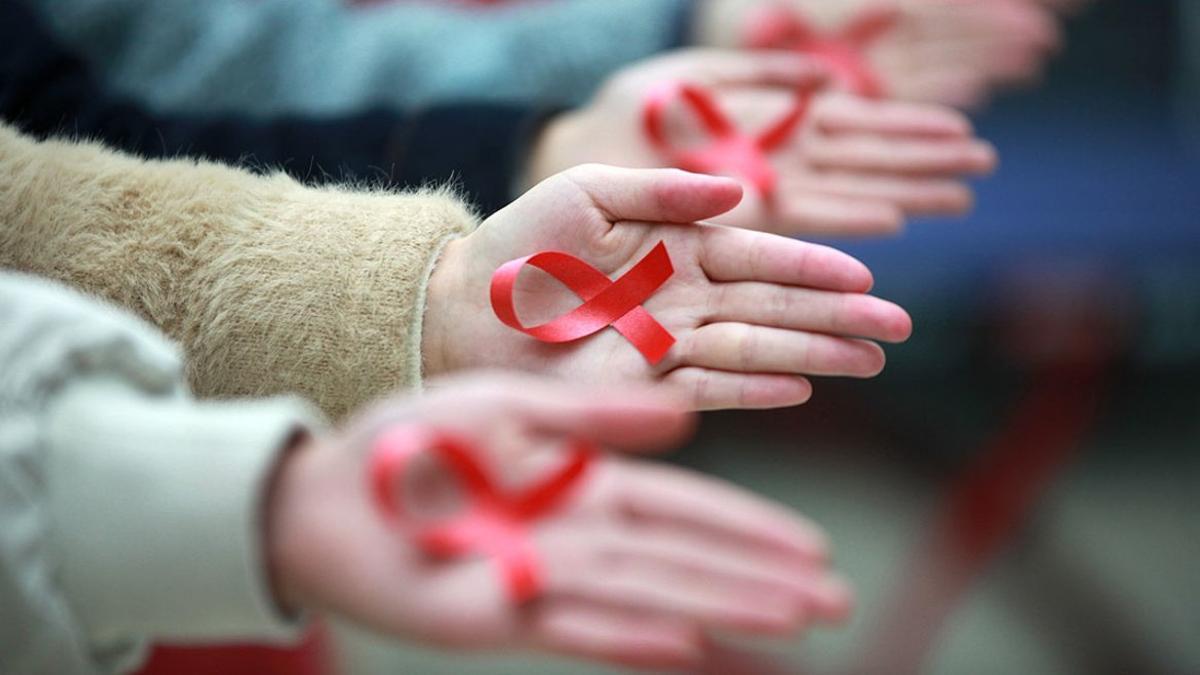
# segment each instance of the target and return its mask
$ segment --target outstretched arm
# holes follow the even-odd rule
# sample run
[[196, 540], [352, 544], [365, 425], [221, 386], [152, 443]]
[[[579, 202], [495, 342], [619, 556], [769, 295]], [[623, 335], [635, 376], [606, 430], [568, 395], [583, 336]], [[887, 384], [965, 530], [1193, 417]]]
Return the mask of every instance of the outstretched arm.
[[[691, 223], [728, 212], [742, 197], [735, 181], [668, 170], [626, 170], [588, 165], [551, 177], [468, 235], [475, 221], [460, 203], [441, 194], [388, 194], [305, 188], [284, 176], [259, 177], [229, 168], [181, 161], [143, 163], [93, 146], [51, 141], [36, 143], [0, 126], [0, 264], [68, 281], [133, 309], [182, 342], [188, 354], [190, 379], [199, 394], [224, 396], [301, 392], [335, 417], [392, 388], [416, 385], [422, 376], [485, 366], [515, 368], [593, 382], [648, 382], [681, 389], [697, 408], [770, 407], [800, 404], [810, 395], [806, 375], [871, 377], [883, 368], [883, 351], [874, 341], [904, 341], [911, 330], [910, 318], [897, 306], [865, 295], [873, 281], [862, 264], [833, 250], [761, 233]], [[651, 363], [611, 330], [567, 344], [544, 345], [508, 327], [488, 303], [490, 277], [504, 264], [540, 251], [563, 250], [611, 277], [644, 256], [658, 241], [668, 250], [676, 268], [661, 291], [640, 299], [676, 342]], [[566, 298], [544, 279], [515, 288], [523, 306], [544, 314]]]

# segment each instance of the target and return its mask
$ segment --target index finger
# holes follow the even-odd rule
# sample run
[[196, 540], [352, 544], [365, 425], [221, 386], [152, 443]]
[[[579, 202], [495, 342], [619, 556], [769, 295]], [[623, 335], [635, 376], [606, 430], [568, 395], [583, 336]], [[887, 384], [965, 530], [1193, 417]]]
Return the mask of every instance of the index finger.
[[829, 247], [795, 240], [767, 233], [710, 225], [700, 225], [701, 246], [699, 264], [710, 280], [723, 282], [752, 281], [809, 287], [844, 292], [868, 292], [873, 284], [873, 278], [869, 269], [855, 258]]
[[789, 51], [749, 51], [703, 50], [696, 54], [697, 58], [691, 69], [700, 75], [695, 79], [712, 86], [757, 86], [795, 88], [806, 88], [823, 84], [828, 78], [828, 71], [822, 62], [807, 55]]

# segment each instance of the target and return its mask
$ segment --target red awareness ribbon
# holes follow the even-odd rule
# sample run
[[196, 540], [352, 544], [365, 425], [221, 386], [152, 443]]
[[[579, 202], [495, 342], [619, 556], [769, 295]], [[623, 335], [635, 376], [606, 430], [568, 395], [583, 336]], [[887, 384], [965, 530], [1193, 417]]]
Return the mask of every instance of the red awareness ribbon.
[[[426, 554], [442, 558], [458, 558], [473, 554], [490, 557], [495, 563], [511, 600], [520, 605], [541, 593], [543, 579], [536, 549], [531, 540], [529, 530], [532, 523], [550, 516], [562, 506], [585, 474], [595, 455], [595, 446], [580, 439], [572, 442], [568, 460], [559, 468], [530, 486], [514, 491], [503, 490], [479, 459], [479, 449], [470, 442], [458, 436], [419, 425], [400, 425], [388, 429], [376, 438], [368, 463], [368, 477], [370, 492], [376, 507], [389, 523], [409, 535]], [[420, 520], [402, 506], [404, 479], [415, 458], [427, 452], [433, 453], [457, 479], [466, 493], [468, 503], [459, 514], [437, 521]]]
[[[547, 251], [510, 261], [500, 266], [492, 276], [490, 293], [493, 311], [504, 324], [541, 341], [551, 343], [570, 342], [597, 333], [610, 325], [634, 345], [650, 364], [658, 364], [674, 343], [676, 339], [641, 306], [675, 273], [664, 242], [660, 241], [651, 251], [616, 281], [578, 258], [560, 251]], [[567, 314], [539, 326], [525, 327], [518, 318], [514, 306], [514, 288], [521, 269], [528, 264], [548, 273], [585, 301]]]
[[823, 32], [794, 10], [786, 7], [772, 5], [753, 14], [747, 23], [746, 45], [755, 49], [792, 49], [818, 58], [832, 73], [836, 81], [849, 90], [861, 96], [878, 99], [887, 97], [886, 87], [865, 56], [870, 48], [894, 26], [895, 17], [866, 9], [839, 30], [831, 32]]
[[[768, 153], [786, 143], [806, 117], [813, 92], [798, 92], [795, 104], [787, 114], [758, 134], [750, 135], [742, 133], [719, 107], [712, 93], [694, 84], [670, 82], [658, 85], [648, 93], [643, 110], [643, 130], [653, 145], [669, 157], [674, 165], [684, 170], [700, 173], [737, 175], [750, 183], [765, 197], [773, 195], [778, 180], [777, 173], [767, 157]], [[680, 99], [690, 107], [713, 140], [710, 144], [695, 149], [680, 149], [672, 144], [663, 126], [663, 118], [666, 109], [675, 99]]]

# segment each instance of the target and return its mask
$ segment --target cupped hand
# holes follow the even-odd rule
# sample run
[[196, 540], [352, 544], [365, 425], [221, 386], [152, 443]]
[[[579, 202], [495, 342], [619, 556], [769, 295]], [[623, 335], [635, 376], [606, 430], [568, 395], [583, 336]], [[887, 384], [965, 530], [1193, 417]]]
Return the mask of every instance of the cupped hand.
[[[681, 442], [692, 422], [676, 401], [635, 389], [601, 390], [510, 375], [474, 376], [470, 379], [436, 383], [427, 395], [384, 402], [356, 419], [341, 433], [303, 446], [288, 457], [271, 494], [268, 549], [282, 598], [290, 607], [333, 613], [383, 633], [454, 649], [531, 649], [649, 669], [698, 666], [714, 633], [787, 636], [812, 623], [840, 621], [851, 610], [849, 588], [829, 571], [827, 538], [817, 526], [787, 509], [728, 484], [683, 469], [603, 455], [595, 460], [561, 508], [528, 528], [541, 573], [541, 592], [529, 603], [513, 603], [493, 560], [476, 557], [438, 559], [427, 556], [375, 510], [366, 482], [364, 457], [377, 434], [396, 424], [420, 424], [467, 439], [485, 452], [481, 458], [501, 480], [521, 482], [558, 458], [567, 439], [584, 438], [607, 447], [629, 451], [658, 450]], [[448, 496], [461, 503], [448, 472], [432, 468], [415, 507]]]
[[[910, 216], [957, 215], [968, 211], [974, 199], [965, 178], [989, 172], [997, 162], [993, 148], [974, 137], [970, 123], [959, 112], [939, 106], [868, 100], [845, 94], [817, 94], [804, 121], [786, 144], [768, 154], [779, 180], [771, 200], [766, 198], [741, 176], [747, 195], [737, 207], [713, 220], [721, 224], [793, 235], [867, 236], [894, 233]], [[540, 180], [575, 165], [593, 162], [636, 168], [669, 166], [672, 160], [650, 142], [642, 129], [642, 111], [649, 91], [667, 82], [685, 82], [708, 88], [738, 128], [751, 135], [771, 125], [794, 105], [797, 91], [808, 91], [824, 83], [824, 71], [809, 57], [788, 53], [752, 53], [712, 50], [686, 50], [636, 64], [613, 77], [586, 107], [552, 121], [537, 144], [528, 173], [529, 181]], [[681, 104], [671, 105], [663, 121], [672, 143], [680, 148], [701, 146], [712, 140], [698, 125], [694, 113]]]
[[[782, 407], [806, 402], [812, 390], [807, 376], [872, 377], [884, 367], [884, 352], [875, 341], [902, 342], [911, 332], [911, 318], [898, 306], [866, 294], [874, 283], [869, 270], [855, 259], [829, 248], [764, 233], [694, 222], [723, 214], [737, 204], [743, 192], [736, 181], [668, 169], [634, 170], [586, 164], [554, 176], [484, 222], [474, 233], [448, 244], [430, 279], [423, 334], [423, 355], [427, 375], [493, 366], [542, 373], [580, 384], [646, 383], [674, 390], [696, 409]], [[559, 250], [577, 257], [615, 279], [660, 242], [664, 241], [676, 272], [642, 306], [678, 340], [662, 361], [652, 366], [626, 339], [611, 328], [566, 344], [544, 344], [499, 322], [490, 304], [489, 287], [494, 270], [506, 262], [541, 251]], [[532, 268], [518, 278], [515, 306], [524, 325], [538, 325], [565, 313], [581, 302], [552, 278]]]

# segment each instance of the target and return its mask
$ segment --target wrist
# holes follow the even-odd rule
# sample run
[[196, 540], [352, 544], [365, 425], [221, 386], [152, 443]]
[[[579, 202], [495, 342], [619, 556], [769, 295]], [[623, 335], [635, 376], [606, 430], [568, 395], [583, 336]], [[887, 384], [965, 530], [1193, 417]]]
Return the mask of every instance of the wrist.
[[432, 270], [427, 285], [421, 340], [421, 353], [423, 376], [428, 378], [455, 370], [452, 341], [454, 320], [452, 316], [456, 298], [462, 297], [458, 290], [461, 285], [463, 252], [468, 236], [447, 241]]
[[304, 604], [292, 577], [291, 552], [294, 548], [291, 543], [295, 505], [303, 496], [301, 465], [311, 452], [314, 440], [308, 433], [298, 432], [292, 436], [280, 454], [279, 459], [269, 481], [265, 497], [264, 532], [264, 546], [269, 586], [276, 606], [286, 615], [294, 615], [300, 612]]

